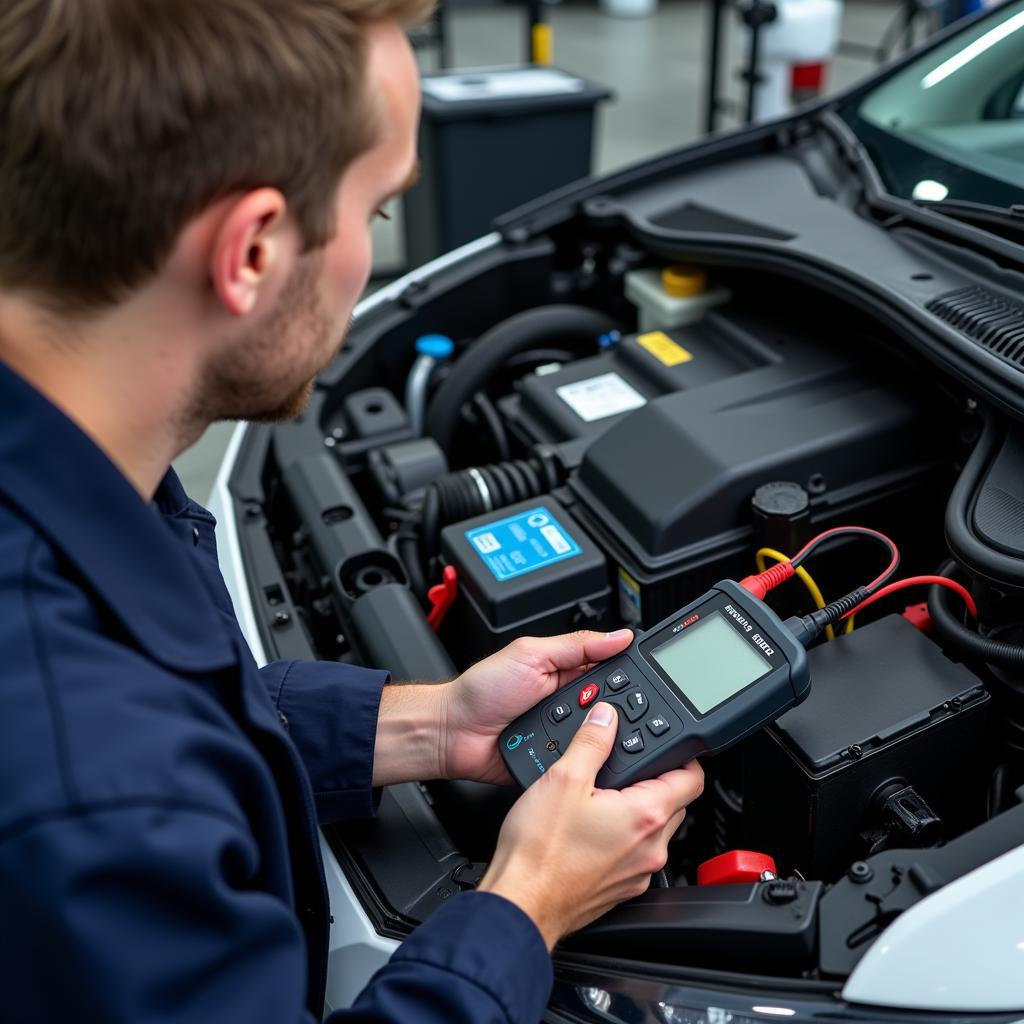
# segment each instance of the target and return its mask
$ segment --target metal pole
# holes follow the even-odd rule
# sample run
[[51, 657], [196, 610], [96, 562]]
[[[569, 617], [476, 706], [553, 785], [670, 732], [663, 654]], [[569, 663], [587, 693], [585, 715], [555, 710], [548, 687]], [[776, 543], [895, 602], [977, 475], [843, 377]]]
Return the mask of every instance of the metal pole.
[[711, 15], [709, 45], [709, 60], [706, 87], [705, 131], [710, 134], [716, 130], [719, 99], [720, 54], [722, 29], [722, 14], [726, 0], [711, 0]]
[[745, 124], [753, 123], [756, 98], [756, 91], [760, 81], [759, 69], [760, 65], [760, 39], [761, 25], [760, 20], [755, 18], [749, 23], [750, 33], [748, 55], [748, 65], [744, 76], [747, 83], [747, 92], [744, 116]]
[[435, 12], [435, 31], [438, 48], [440, 70], [446, 70], [452, 66], [451, 42], [448, 27], [447, 0], [438, 0]]

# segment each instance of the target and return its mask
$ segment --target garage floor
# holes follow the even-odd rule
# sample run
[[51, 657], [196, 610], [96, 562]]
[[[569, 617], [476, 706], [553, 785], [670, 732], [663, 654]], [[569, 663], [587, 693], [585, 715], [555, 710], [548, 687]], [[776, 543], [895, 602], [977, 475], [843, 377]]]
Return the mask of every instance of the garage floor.
[[[704, 56], [710, 5], [699, 0], [663, 0], [656, 15], [638, 20], [607, 17], [591, 4], [565, 4], [552, 8], [556, 65], [614, 90], [616, 101], [603, 107], [599, 120], [595, 166], [602, 173], [692, 141], [702, 133]], [[456, 9], [450, 20], [454, 59], [459, 67], [515, 63], [523, 60], [525, 31], [522, 11], [516, 8], [487, 6]], [[187, 490], [201, 502], [207, 498], [234, 425], [217, 424], [175, 463]], [[843, 40], [875, 45], [900, 8], [891, 0], [845, 0]], [[375, 267], [382, 273], [402, 263], [399, 219], [379, 225], [375, 239]], [[829, 86], [841, 90], [874, 68], [867, 60], [839, 56], [832, 65]], [[430, 51], [420, 54], [423, 70], [434, 70], [437, 60]], [[735, 55], [725, 63], [730, 70], [739, 64]], [[730, 72], [731, 87], [738, 90]]]

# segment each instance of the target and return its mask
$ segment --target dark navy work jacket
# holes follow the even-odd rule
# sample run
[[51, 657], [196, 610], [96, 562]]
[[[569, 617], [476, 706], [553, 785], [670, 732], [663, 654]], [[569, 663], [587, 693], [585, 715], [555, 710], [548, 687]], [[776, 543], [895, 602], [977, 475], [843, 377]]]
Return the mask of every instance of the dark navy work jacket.
[[[152, 503], [144, 501], [86, 434], [0, 362], [0, 979], [0, 1020], [14, 1022], [308, 1024], [322, 1014], [328, 918], [317, 823], [373, 814], [372, 767], [378, 705], [387, 674], [331, 663], [278, 662], [258, 669], [243, 640], [217, 565], [213, 516], [189, 499], [170, 471]], [[539, 1021], [551, 986], [551, 964], [537, 929], [519, 909], [496, 895], [457, 895], [405, 942], [348, 1011], [338, 1011], [329, 1020], [414, 1024], [478, 1024]]]

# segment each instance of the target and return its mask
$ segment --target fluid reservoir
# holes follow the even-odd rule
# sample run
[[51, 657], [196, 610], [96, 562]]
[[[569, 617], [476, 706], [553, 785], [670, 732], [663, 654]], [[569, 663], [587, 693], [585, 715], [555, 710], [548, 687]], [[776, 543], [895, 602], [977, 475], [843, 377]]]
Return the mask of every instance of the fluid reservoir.
[[638, 327], [641, 332], [685, 326], [699, 320], [707, 309], [725, 302], [729, 296], [724, 288], [709, 288], [704, 270], [691, 266], [674, 265], [662, 269], [648, 268], [631, 271], [625, 275], [625, 293], [628, 299], [636, 305], [638, 310]]

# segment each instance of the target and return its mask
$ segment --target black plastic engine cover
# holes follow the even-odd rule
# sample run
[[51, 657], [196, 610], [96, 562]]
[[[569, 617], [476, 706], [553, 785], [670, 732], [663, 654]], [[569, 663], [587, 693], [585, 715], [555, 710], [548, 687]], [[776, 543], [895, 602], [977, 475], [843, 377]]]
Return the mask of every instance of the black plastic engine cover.
[[636, 615], [623, 603], [624, 617], [650, 624], [694, 595], [662, 584], [702, 582], [692, 575], [695, 569], [745, 550], [747, 571], [752, 533], [750, 499], [759, 485], [776, 480], [795, 481], [812, 494], [809, 526], [834, 525], [839, 515], [869, 522], [875, 504], [920, 486], [949, 455], [949, 430], [955, 419], [924, 397], [925, 389], [896, 381], [893, 365], [880, 366], [878, 352], [836, 337], [817, 336], [810, 327], [780, 327], [732, 310], [707, 316], [721, 335], [750, 336], [742, 348], [766, 353], [758, 363], [707, 383], [652, 400], [623, 418], [590, 443], [569, 485], [579, 501], [578, 516], [624, 568], [626, 584], [638, 593]]

